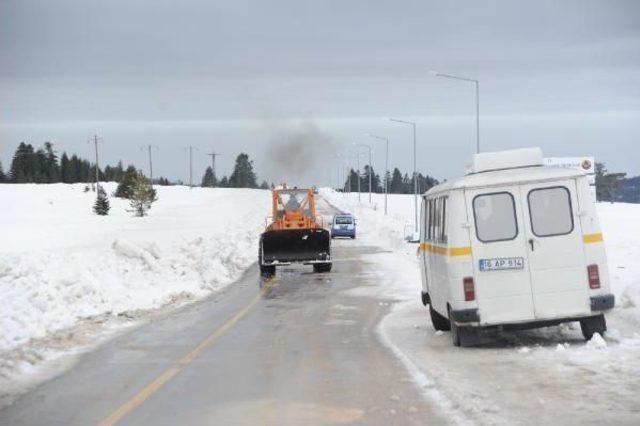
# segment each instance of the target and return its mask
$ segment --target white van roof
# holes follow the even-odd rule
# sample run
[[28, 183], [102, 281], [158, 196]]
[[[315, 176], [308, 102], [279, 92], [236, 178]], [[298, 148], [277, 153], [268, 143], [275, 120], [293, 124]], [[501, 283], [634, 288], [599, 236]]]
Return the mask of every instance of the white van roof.
[[[499, 186], [509, 184], [517, 184], [531, 182], [550, 181], [577, 177], [586, 175], [582, 170], [542, 166], [542, 154], [539, 149], [518, 150], [493, 153], [476, 154], [474, 158], [474, 164], [470, 167], [471, 173], [465, 176], [445, 182], [430, 189], [425, 194], [429, 195], [449, 191], [455, 189]], [[540, 164], [530, 164], [536, 161], [536, 157], [540, 159]], [[515, 160], [510, 163], [509, 158]]]

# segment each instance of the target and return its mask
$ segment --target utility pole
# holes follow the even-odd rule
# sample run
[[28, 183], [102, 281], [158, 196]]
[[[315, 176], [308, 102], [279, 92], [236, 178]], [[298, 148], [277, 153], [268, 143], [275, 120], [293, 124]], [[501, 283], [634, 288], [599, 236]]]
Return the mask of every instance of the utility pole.
[[212, 169], [214, 180], [214, 182], [216, 182], [216, 178], [215, 159], [216, 157], [221, 155], [222, 154], [218, 153], [213, 152], [211, 153], [206, 154], [211, 157], [212, 163]]
[[193, 188], [193, 149], [197, 150], [198, 149], [190, 145], [188, 146], [189, 154], [189, 184], [190, 188]]
[[147, 145], [140, 148], [142, 149], [146, 149], [148, 151], [149, 171], [149, 180], [151, 184], [152, 186], [153, 184], [153, 172], [152, 155], [152, 151], [155, 147], [155, 149], [159, 149], [157, 146], [150, 144]]
[[102, 142], [102, 138], [98, 137], [95, 133], [94, 135], [89, 141], [89, 142], [93, 142], [95, 150], [95, 159], [96, 157], [95, 171], [96, 193], [98, 193], [99, 177], [99, 161], [98, 146], [98, 142]]

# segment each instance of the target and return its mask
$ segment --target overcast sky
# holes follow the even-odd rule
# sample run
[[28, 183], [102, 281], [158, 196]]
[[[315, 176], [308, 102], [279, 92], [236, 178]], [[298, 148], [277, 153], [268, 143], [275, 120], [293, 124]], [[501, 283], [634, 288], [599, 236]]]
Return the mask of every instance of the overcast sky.
[[487, 150], [540, 145], [547, 156], [595, 155], [613, 170], [640, 174], [640, 1], [345, 1], [122, 1], [48, 1], [0, 0], [0, 159], [7, 170], [16, 145], [23, 140], [38, 145], [49, 139], [60, 149], [88, 156], [93, 153], [86, 141], [94, 132], [103, 137], [102, 157], [111, 164], [119, 159], [147, 169], [141, 145], [156, 144], [154, 173], [185, 180], [188, 175], [188, 144], [196, 147], [194, 175], [200, 180], [212, 149], [219, 153], [219, 173], [229, 173], [234, 157], [243, 149], [254, 159], [259, 177], [300, 183], [335, 183], [338, 173], [337, 153], [346, 159], [355, 142], [374, 145], [374, 168], [384, 170], [384, 144], [364, 135], [369, 132], [390, 138], [390, 163], [408, 171], [412, 165], [410, 128], [387, 121], [388, 116], [418, 121], [418, 168], [441, 179], [460, 175], [475, 146], [475, 92], [471, 83], [441, 79], [428, 74], [430, 69], [480, 80], [482, 149]]

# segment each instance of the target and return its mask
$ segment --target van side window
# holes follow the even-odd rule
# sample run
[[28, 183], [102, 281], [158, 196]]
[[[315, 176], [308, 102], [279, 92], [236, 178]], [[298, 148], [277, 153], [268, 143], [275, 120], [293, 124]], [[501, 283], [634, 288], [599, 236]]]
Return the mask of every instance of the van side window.
[[429, 240], [432, 241], [434, 236], [434, 226], [435, 228], [434, 214], [435, 210], [434, 205], [434, 200], [432, 199], [430, 200], [429, 201], [429, 209], [430, 213], [429, 218]]
[[426, 208], [427, 204], [425, 198], [422, 198], [421, 205], [421, 215], [420, 219], [422, 224], [421, 223], [420, 230], [420, 238], [423, 242], [426, 238], [426, 234], [427, 212]]
[[447, 233], [446, 212], [447, 198], [448, 197], [443, 197], [442, 200], [442, 209], [441, 230], [440, 241], [446, 244], [448, 240]]
[[476, 233], [478, 240], [486, 243], [491, 242], [511, 240], [516, 238], [518, 231], [514, 198], [509, 192], [498, 192], [478, 195], [473, 200], [473, 210], [476, 227]]
[[546, 188], [540, 188], [531, 190], [528, 194], [528, 203], [532, 232], [539, 237], [544, 237], [564, 235], [571, 233], [574, 227], [572, 208], [569, 190], [565, 187], [550, 187]]
[[439, 240], [441, 224], [440, 222], [441, 216], [441, 198], [436, 198], [434, 201], [435, 205], [434, 224], [435, 222], [433, 240], [436, 242], [440, 241]]

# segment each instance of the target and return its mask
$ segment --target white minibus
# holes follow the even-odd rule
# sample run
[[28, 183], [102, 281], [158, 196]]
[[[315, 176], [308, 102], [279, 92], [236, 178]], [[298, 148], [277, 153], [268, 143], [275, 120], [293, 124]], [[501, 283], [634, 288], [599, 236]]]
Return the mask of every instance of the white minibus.
[[483, 329], [521, 329], [549, 326], [571, 321], [579, 321], [585, 339], [606, 331], [604, 312], [614, 307], [614, 296], [610, 293], [604, 243], [587, 176], [580, 170], [544, 167], [541, 149], [536, 147], [517, 150], [476, 154], [467, 175], [432, 188], [422, 196], [420, 248], [418, 252], [421, 264], [423, 305], [429, 306], [432, 323], [436, 330], [451, 330], [454, 346], [468, 346], [477, 343]]

